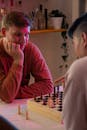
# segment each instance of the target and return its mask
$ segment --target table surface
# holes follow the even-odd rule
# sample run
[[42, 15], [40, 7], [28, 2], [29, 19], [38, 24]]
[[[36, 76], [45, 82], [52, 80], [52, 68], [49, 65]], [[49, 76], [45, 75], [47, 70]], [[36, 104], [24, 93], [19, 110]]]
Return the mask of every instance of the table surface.
[[[64, 124], [59, 124], [56, 122], [47, 118], [41, 116], [36, 113], [30, 112], [32, 111], [28, 112], [29, 116], [29, 118], [30, 119], [26, 120], [25, 112], [26, 114], [27, 102], [26, 104], [27, 100], [28, 99], [21, 99], [19, 100], [15, 100], [11, 103], [9, 104], [5, 103], [0, 100], [0, 115], [1, 115], [7, 119], [13, 124], [20, 130], [64, 130], [63, 125]], [[18, 105], [20, 105], [21, 109], [21, 113], [19, 116], [18, 111]]]

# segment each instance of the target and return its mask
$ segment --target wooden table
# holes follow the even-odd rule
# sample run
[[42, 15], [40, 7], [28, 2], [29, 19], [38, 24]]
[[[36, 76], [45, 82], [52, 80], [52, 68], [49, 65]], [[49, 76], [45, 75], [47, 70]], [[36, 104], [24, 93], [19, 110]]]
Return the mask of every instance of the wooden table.
[[[26, 114], [26, 106], [27, 108], [26, 103], [27, 99], [21, 99], [19, 100], [14, 100], [13, 103], [7, 104], [1, 101], [0, 102], [0, 115], [1, 115], [7, 119], [20, 130], [64, 130], [63, 125], [61, 124], [59, 124], [56, 122], [41, 116], [35, 113], [30, 112], [32, 111], [28, 112], [29, 116], [29, 118], [30, 119], [26, 120], [25, 112]], [[21, 109], [21, 114], [18, 114], [18, 105], [20, 105]]]

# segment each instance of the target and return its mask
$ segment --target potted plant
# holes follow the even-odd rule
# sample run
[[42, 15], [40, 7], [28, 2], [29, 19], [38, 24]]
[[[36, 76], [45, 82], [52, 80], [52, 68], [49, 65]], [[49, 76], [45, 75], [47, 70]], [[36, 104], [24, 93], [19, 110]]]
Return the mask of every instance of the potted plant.
[[[66, 65], [67, 59], [69, 55], [68, 53], [68, 49], [67, 38], [68, 38], [67, 35], [67, 30], [69, 25], [68, 24], [66, 17], [66, 15], [62, 12], [57, 9], [56, 10], [52, 10], [49, 14], [49, 15], [52, 19], [53, 24], [55, 25], [54, 28], [54, 29], [58, 29], [62, 28], [66, 30], [62, 32], [61, 31], [61, 35], [63, 39], [63, 43], [62, 43], [61, 47], [64, 51], [64, 52], [61, 56], [63, 60], [65, 63], [65, 68], [69, 67], [68, 66], [67, 63]], [[60, 26], [59, 24], [58, 26], [59, 22], [58, 23], [54, 21], [56, 21], [56, 19], [59, 19], [60, 23]], [[63, 65], [59, 65], [62, 66], [63, 68]], [[60, 19], [61, 19], [61, 20], [60, 21]]]
[[64, 17], [64, 14], [60, 11], [57, 9], [56, 10], [52, 10], [49, 14], [50, 17]]
[[64, 20], [65, 16], [62, 12], [57, 9], [56, 10], [52, 10], [49, 14], [49, 15], [51, 19], [52, 24], [54, 29], [60, 29], [62, 26], [63, 18]]

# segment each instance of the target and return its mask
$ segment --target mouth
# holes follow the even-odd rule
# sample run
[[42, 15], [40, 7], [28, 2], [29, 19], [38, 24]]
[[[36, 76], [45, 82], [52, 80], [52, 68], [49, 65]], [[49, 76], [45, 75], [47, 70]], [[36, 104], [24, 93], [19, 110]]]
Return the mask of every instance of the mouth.
[[24, 50], [25, 46], [25, 43], [21, 44], [20, 45], [20, 49], [23, 50]]

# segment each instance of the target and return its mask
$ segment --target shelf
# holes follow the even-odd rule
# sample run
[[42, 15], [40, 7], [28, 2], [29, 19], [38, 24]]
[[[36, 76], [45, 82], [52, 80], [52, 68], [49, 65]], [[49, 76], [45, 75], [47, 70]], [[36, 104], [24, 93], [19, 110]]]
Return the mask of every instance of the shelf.
[[42, 33], [53, 32], [65, 32], [67, 30], [65, 29], [46, 29], [44, 30], [33, 30], [29, 33], [32, 34]]
[[[65, 32], [67, 30], [65, 29], [46, 29], [42, 30], [34, 30], [30, 31], [30, 34], [35, 34], [42, 33], [55, 32]], [[0, 38], [3, 37], [0, 31]]]

